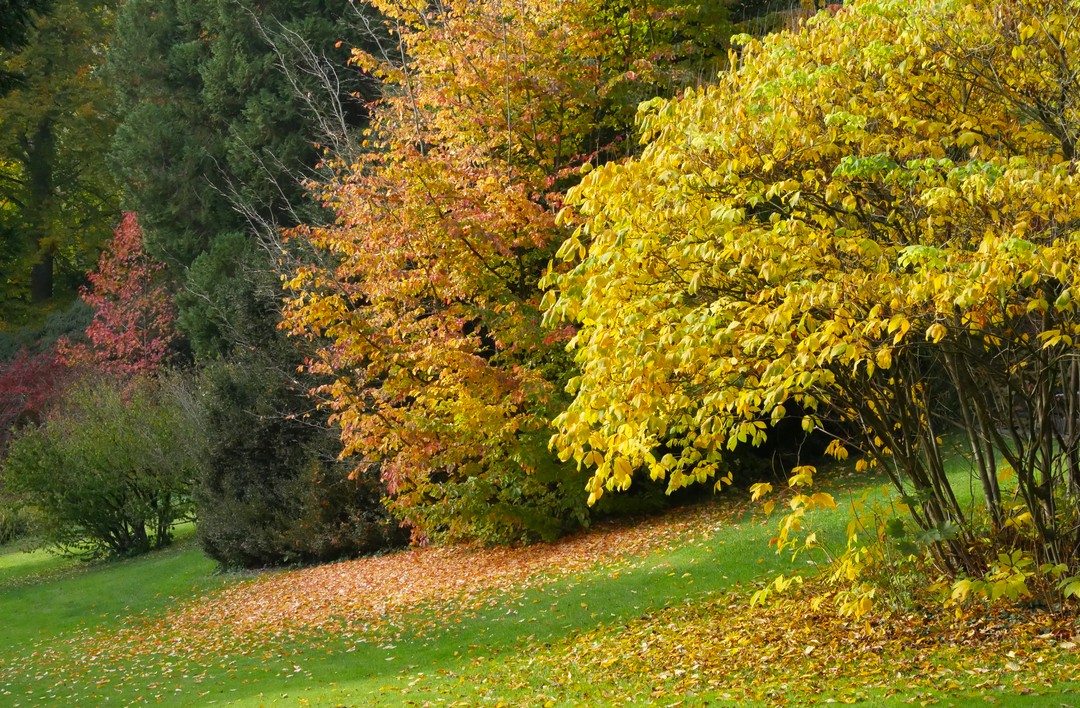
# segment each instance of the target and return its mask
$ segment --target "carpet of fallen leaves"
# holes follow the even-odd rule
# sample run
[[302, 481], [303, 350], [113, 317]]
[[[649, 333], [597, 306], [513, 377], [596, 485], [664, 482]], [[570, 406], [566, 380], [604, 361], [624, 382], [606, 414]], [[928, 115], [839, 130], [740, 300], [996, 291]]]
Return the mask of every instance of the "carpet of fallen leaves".
[[[747, 507], [732, 503], [690, 506], [634, 523], [607, 523], [554, 543], [513, 548], [427, 547], [315, 567], [257, 574], [202, 597], [181, 603], [162, 615], [118, 618], [120, 629], [78, 631], [60, 642], [45, 638], [19, 661], [0, 666], [0, 698], [8, 694], [14, 678], [33, 681], [32, 696], [69, 701], [97, 700], [125, 686], [150, 685], [140, 700], [159, 701], [173, 678], [198, 684], [210, 678], [234, 675], [240, 662], [253, 656], [264, 659], [266, 672], [304, 674], [299, 660], [267, 648], [294, 647], [299, 655], [331, 640], [338, 646], [352, 642], [389, 641], [406, 631], [412, 636], [445, 630], [446, 624], [485, 607], [498, 605], [528, 590], [595, 567], [617, 567], [654, 552], [676, 548], [687, 538], [730, 523]], [[87, 685], [97, 689], [88, 693], [73, 692]]]
[[[484, 669], [484, 681], [503, 686], [526, 673], [547, 678], [542, 687], [550, 700], [577, 703], [671, 704], [700, 697], [724, 703], [751, 701], [774, 705], [874, 702], [900, 694], [899, 702], [930, 706], [951, 695], [1007, 705], [1015, 695], [1038, 696], [1062, 691], [1061, 682], [1080, 680], [1079, 629], [1077, 613], [1067, 610], [1052, 613], [1034, 608], [974, 607], [959, 615], [936, 607], [915, 612], [883, 616], [867, 621], [850, 621], [829, 610], [810, 610], [810, 597], [828, 591], [813, 580], [765, 607], [750, 607], [746, 588], [703, 602], [677, 604], [641, 618], [620, 629], [602, 628], [577, 634], [530, 655], [527, 668], [511, 662]], [[1080, 694], [1053, 699], [1047, 696], [1045, 706], [1080, 706]]]
[[[549, 701], [581, 705], [761, 702], [774, 705], [874, 701], [900, 692], [908, 702], [930, 704], [943, 694], [975, 696], [1007, 704], [1009, 696], [1059, 690], [1062, 681], [1080, 681], [1077, 614], [1072, 608], [1054, 613], [1032, 608], [971, 608], [961, 616], [934, 608], [854, 623], [827, 609], [813, 610], [809, 598], [826, 591], [811, 580], [766, 607], [750, 607], [748, 588], [672, 600], [675, 604], [626, 622], [581, 627], [550, 643], [530, 645], [527, 651], [478, 652], [463, 656], [452, 672], [414, 667], [399, 675], [384, 697], [391, 702], [454, 704], [461, 699], [526, 704]], [[84, 629], [60, 638], [46, 638], [0, 667], [0, 704], [45, 701], [67, 704], [155, 702], [172, 698], [195, 704], [222, 686], [257, 685], [261, 676], [285, 677], [299, 685], [312, 681], [312, 660], [366, 643], [390, 650], [400, 636], [432, 637], [488, 608], [503, 607], [529, 591], [598, 570], [608, 573], [701, 540], [745, 517], [746, 503], [691, 506], [634, 524], [607, 524], [559, 542], [519, 548], [425, 548], [311, 568], [255, 574], [199, 598], [180, 601], [165, 613], [119, 618], [106, 629]]]
[[227, 588], [170, 613], [164, 620], [168, 632], [190, 638], [219, 634], [257, 638], [292, 632], [302, 635], [328, 632], [358, 635], [383, 627], [405, 611], [438, 605], [432, 619], [441, 626], [445, 612], [479, 608], [491, 601], [492, 591], [517, 592], [601, 565], [612, 565], [659, 550], [670, 550], [690, 533], [708, 528], [730, 518], [730, 510], [713, 505], [700, 505], [634, 524], [608, 524], [554, 543], [512, 548], [434, 547], [414, 548], [403, 552], [265, 575]]

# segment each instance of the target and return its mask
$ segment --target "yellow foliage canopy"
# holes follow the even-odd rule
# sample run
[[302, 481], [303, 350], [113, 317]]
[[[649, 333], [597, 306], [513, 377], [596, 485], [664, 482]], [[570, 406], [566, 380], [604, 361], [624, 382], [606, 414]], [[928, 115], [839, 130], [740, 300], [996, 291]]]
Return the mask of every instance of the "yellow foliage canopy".
[[[963, 517], [946, 482], [934, 443], [941, 423], [934, 398], [944, 389], [960, 400], [952, 414], [984, 456], [988, 446], [1017, 456], [1030, 474], [1020, 485], [1029, 506], [1040, 507], [1037, 485], [1066, 475], [1080, 483], [1075, 457], [1040, 457], [1031, 441], [1074, 405], [1078, 390], [1076, 289], [1080, 266], [1080, 182], [1076, 161], [1080, 5], [1073, 0], [988, 1], [865, 0], [815, 17], [798, 31], [745, 41], [735, 69], [709, 88], [643, 104], [638, 115], [645, 148], [640, 158], [594, 169], [569, 198], [578, 229], [559, 251], [574, 269], [549, 278], [548, 319], [581, 324], [570, 345], [582, 374], [571, 382], [574, 401], [558, 418], [553, 444], [565, 458], [596, 467], [589, 488], [593, 498], [628, 485], [635, 469], [679, 487], [723, 472], [723, 452], [744, 441], [762, 442], [770, 425], [799, 407], [809, 428], [826, 414], [854, 421], [864, 433], [854, 445], [885, 466], [901, 489], [927, 495], [915, 513], [924, 529]], [[1075, 450], [1079, 425], [1071, 424], [1048, 449]], [[1058, 510], [1042, 503], [1042, 531], [1062, 521]], [[996, 503], [996, 476], [982, 471], [990, 504]], [[1009, 410], [1019, 396], [1027, 396], [1023, 416]], [[1004, 418], [1023, 431], [1006, 441]]]

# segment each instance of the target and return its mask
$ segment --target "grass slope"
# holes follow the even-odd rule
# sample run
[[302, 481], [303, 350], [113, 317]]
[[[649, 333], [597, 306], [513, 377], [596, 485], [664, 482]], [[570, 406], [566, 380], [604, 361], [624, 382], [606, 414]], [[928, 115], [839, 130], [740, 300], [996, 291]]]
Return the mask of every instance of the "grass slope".
[[[755, 580], [793, 567], [767, 546], [774, 525], [752, 515], [745, 500], [734, 496], [633, 526], [608, 526], [558, 544], [510, 550], [426, 549], [308, 569], [248, 576], [213, 575], [212, 565], [189, 544], [138, 560], [65, 570], [64, 562], [37, 555], [0, 555], [0, 705], [70, 704], [275, 705], [605, 705], [612, 704], [768, 705], [858, 701], [871, 705], [937, 702], [959, 705], [1074, 705], [1075, 655], [1059, 625], [1046, 639], [1030, 633], [1042, 618], [979, 617], [971, 626], [985, 635], [960, 641], [931, 635], [957, 627], [907, 618], [908, 634], [883, 626], [853, 625], [791, 605], [750, 609], [747, 596]], [[820, 514], [814, 521], [835, 538], [845, 522], [842, 511]]]

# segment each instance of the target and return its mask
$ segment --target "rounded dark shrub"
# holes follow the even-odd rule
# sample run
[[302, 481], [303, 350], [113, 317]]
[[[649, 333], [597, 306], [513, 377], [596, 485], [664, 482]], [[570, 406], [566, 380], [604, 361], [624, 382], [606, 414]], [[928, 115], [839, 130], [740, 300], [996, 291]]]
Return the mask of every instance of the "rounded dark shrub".
[[326, 425], [326, 414], [315, 410], [304, 385], [284, 373], [290, 368], [273, 359], [272, 346], [258, 352], [250, 352], [206, 365], [199, 384], [204, 424], [209, 444], [209, 464], [197, 484], [195, 495], [199, 518], [198, 537], [205, 552], [225, 566], [253, 567], [326, 561], [371, 552], [403, 543], [407, 537], [382, 504], [383, 487], [375, 476], [348, 479], [348, 467], [337, 461], [340, 443], [335, 432]]

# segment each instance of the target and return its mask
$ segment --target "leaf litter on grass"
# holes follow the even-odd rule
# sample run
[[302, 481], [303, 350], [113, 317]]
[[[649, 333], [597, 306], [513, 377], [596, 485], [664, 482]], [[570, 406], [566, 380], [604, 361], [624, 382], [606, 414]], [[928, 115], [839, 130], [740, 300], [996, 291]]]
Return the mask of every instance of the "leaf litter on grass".
[[9, 692], [15, 680], [32, 683], [29, 695], [96, 699], [127, 687], [156, 684], [140, 699], [158, 701], [172, 678], [196, 684], [234, 675], [242, 657], [258, 657], [265, 673], [306, 675], [298, 654], [338, 650], [344, 644], [372, 641], [393, 642], [406, 630], [415, 637], [436, 632], [487, 607], [506, 604], [526, 591], [597, 567], [616, 568], [661, 550], [674, 550], [691, 537], [731, 524], [746, 511], [746, 504], [726, 502], [690, 506], [634, 523], [607, 523], [557, 542], [512, 548], [428, 547], [314, 567], [258, 574], [158, 614], [118, 618], [119, 628], [76, 631], [63, 638], [46, 638], [16, 660], [0, 668], [0, 697]]
[[[434, 703], [454, 702], [464, 695], [508, 703], [530, 703], [537, 697], [573, 704], [668, 703], [700, 696], [723, 704], [751, 700], [777, 705], [816, 702], [851, 702], [891, 695], [900, 686], [913, 703], [933, 703], [941, 691], [987, 696], [1042, 692], [1060, 681], [1079, 680], [1076, 615], [1003, 608], [971, 612], [963, 618], [934, 610], [882, 616], [868, 623], [845, 620], [825, 609], [812, 611], [809, 596], [826, 592], [812, 580], [766, 607], [750, 607], [747, 588], [687, 599], [625, 623], [576, 628], [563, 638], [530, 647], [526, 654], [466, 652], [454, 673], [408, 668], [388, 695], [435, 696]], [[403, 636], [434, 636], [490, 607], [515, 608], [524, 592], [598, 569], [613, 575], [658, 551], [669, 552], [690, 543], [704, 543], [717, 530], [745, 517], [746, 504], [722, 503], [689, 507], [634, 524], [607, 524], [555, 543], [516, 548], [423, 548], [318, 567], [258, 574], [155, 615], [117, 618], [118, 628], [80, 631], [40, 643], [0, 669], [0, 695], [73, 703], [115, 697], [130, 703], [159, 701], [183, 689], [187, 701], [205, 697], [215, 682], [238, 687], [269, 675], [310, 681], [309, 661], [366, 642], [385, 650], [387, 662], [396, 660], [396, 642]]]
[[745, 587], [705, 600], [677, 603], [615, 628], [601, 627], [573, 635], [531, 652], [527, 658], [499, 657], [499, 662], [473, 661], [474, 680], [482, 676], [492, 686], [529, 686], [556, 702], [586, 705], [594, 702], [669, 705], [674, 701], [758, 702], [773, 705], [873, 702], [901, 693], [900, 702], [925, 705], [938, 702], [944, 694], [1006, 701], [1009, 696], [1046, 694], [1065, 681], [1080, 681], [1077, 616], [1071, 612], [1054, 613], [1018, 607], [974, 607], [961, 616], [935, 608], [881, 615], [872, 620], [850, 621], [827, 609], [812, 610], [810, 598], [828, 591], [814, 579], [766, 606], [751, 607]]

